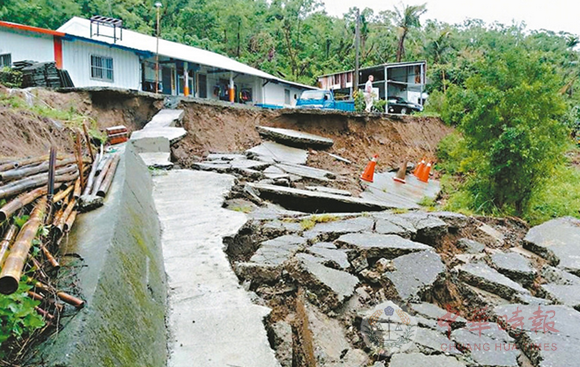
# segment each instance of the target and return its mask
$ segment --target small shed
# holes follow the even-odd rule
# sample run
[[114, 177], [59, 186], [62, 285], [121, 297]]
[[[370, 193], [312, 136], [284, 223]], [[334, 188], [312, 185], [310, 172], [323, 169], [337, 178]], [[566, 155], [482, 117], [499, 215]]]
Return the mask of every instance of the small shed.
[[[360, 68], [359, 70], [358, 83], [359, 89], [364, 89], [364, 86], [370, 74], [374, 76], [373, 88], [378, 88], [379, 94], [379, 99], [387, 99], [391, 97], [401, 97], [410, 102], [417, 103], [423, 105], [424, 101], [424, 94], [426, 82], [426, 61], [415, 61], [413, 62], [387, 63], [375, 66]], [[355, 70], [346, 71], [325, 75], [318, 77], [318, 86], [323, 89], [332, 90], [336, 95], [352, 97], [354, 89], [353, 81]]]

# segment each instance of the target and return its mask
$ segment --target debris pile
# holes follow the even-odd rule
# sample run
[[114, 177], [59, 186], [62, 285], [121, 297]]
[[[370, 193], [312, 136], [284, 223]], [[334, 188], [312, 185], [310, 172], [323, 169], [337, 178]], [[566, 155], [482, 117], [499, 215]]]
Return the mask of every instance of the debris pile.
[[22, 83], [22, 87], [37, 87], [60, 88], [74, 88], [74, 85], [67, 70], [58, 69], [55, 62], [39, 62], [27, 60], [13, 63], [13, 69], [22, 72], [23, 78]]
[[[580, 254], [575, 242], [580, 233], [580, 221], [572, 218], [557, 219], [529, 230], [525, 223], [515, 219], [476, 218], [447, 212], [395, 211], [309, 215], [285, 210], [268, 203], [265, 207], [251, 205], [245, 210], [251, 218], [235, 237], [226, 239], [227, 251], [233, 268], [245, 288], [257, 294], [256, 302], [273, 309], [267, 321], [272, 346], [282, 366], [408, 366], [433, 364], [439, 366], [546, 366], [575, 365], [575, 344], [580, 338], [580, 304], [577, 295], [580, 284], [580, 268], [574, 261]], [[226, 206], [235, 210], [242, 202], [233, 197]]]
[[[87, 155], [83, 155], [81, 145], [80, 134], [77, 134], [77, 150], [74, 156], [63, 155], [58, 157], [53, 147], [48, 156], [34, 157], [22, 159], [0, 158], [0, 277], [0, 293], [7, 295], [20, 291], [26, 291], [29, 298], [39, 303], [34, 308], [45, 320], [45, 331], [59, 326], [59, 321], [63, 312], [67, 312], [68, 305], [72, 306], [71, 310], [82, 308], [85, 302], [77, 295], [69, 294], [79, 292], [73, 287], [65, 291], [60, 288], [56, 279], [61, 266], [59, 248], [61, 243], [70, 231], [79, 212], [89, 209], [97, 197], [101, 204], [110, 187], [121, 155], [104, 153], [102, 147], [100, 152], [93, 156], [92, 147], [87, 143]], [[34, 338], [30, 337], [26, 343]]]

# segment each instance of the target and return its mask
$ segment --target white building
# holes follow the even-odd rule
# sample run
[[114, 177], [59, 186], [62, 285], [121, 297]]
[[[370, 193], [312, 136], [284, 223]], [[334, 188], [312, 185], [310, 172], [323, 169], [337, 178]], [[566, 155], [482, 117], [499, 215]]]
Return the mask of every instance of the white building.
[[[68, 71], [75, 87], [111, 87], [154, 92], [157, 85], [161, 94], [180, 95], [276, 107], [290, 107], [295, 105], [297, 98], [303, 90], [316, 88], [284, 80], [219, 54], [202, 49], [160, 39], [157, 47], [157, 38], [122, 28], [120, 21], [111, 18], [95, 17], [88, 19], [73, 17], [56, 31], [0, 21], [0, 66], [22, 60], [55, 61], [58, 67]], [[160, 66], [156, 79], [156, 65]]]

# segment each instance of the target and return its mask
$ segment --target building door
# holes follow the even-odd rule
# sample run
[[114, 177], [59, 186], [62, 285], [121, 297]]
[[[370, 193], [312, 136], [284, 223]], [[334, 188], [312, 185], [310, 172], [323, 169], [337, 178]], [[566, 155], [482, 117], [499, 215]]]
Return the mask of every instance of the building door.
[[198, 74], [199, 78], [198, 82], [199, 82], [198, 90], [199, 92], [198, 98], [207, 98], [207, 76], [204, 74]]
[[172, 84], [173, 69], [165, 67], [163, 67], [162, 70], [162, 93], [164, 94], [171, 95], [172, 93]]

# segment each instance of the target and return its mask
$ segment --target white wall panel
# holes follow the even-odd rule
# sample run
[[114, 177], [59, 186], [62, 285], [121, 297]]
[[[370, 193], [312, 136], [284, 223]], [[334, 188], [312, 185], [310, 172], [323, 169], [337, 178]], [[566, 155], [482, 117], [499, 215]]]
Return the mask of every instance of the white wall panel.
[[[141, 90], [141, 85], [140, 81], [141, 77], [140, 64], [138, 55], [133, 52], [78, 40], [70, 41], [63, 41], [63, 68], [68, 70], [75, 87], [89, 87], [93, 86], [112, 87]], [[113, 59], [113, 65], [114, 77], [112, 82], [91, 78], [91, 55], [109, 57]]]
[[54, 61], [54, 47], [53, 36], [38, 34], [31, 32], [26, 32], [12, 31], [0, 28], [0, 54], [11, 54], [11, 58], [12, 62], [26, 60], [32, 60], [41, 62]]

